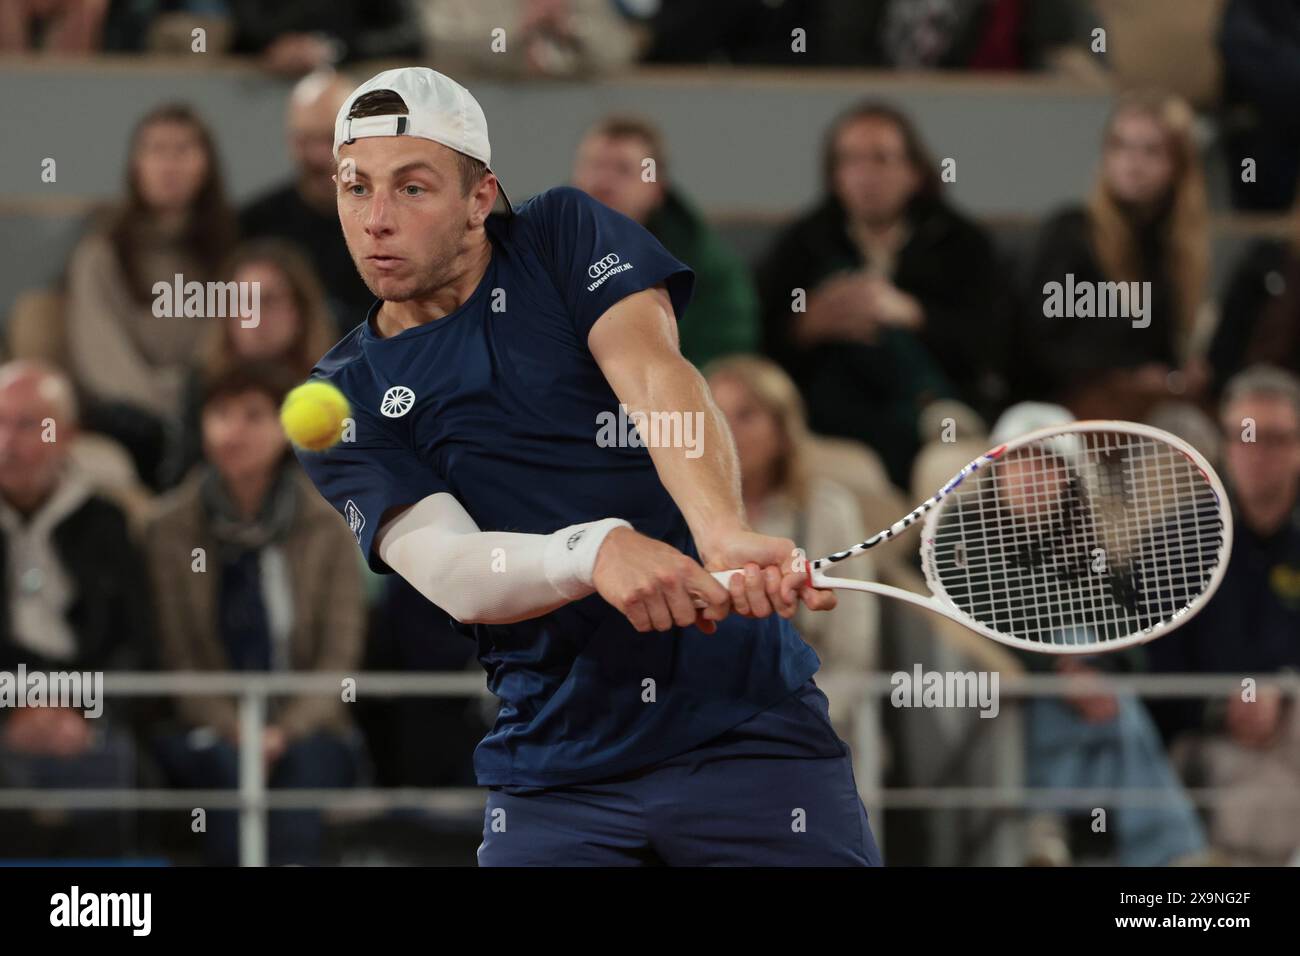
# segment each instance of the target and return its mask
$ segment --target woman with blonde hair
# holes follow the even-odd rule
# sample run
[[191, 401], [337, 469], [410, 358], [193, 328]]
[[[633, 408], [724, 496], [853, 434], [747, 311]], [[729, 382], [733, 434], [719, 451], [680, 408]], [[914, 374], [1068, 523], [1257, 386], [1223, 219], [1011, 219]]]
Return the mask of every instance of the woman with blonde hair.
[[226, 261], [223, 271], [226, 281], [255, 284], [258, 291], [256, 321], [235, 317], [213, 319], [198, 347], [184, 400], [184, 439], [167, 471], [168, 486], [180, 481], [199, 459], [199, 398], [207, 385], [232, 369], [249, 363], [272, 364], [285, 370], [292, 379], [305, 379], [318, 359], [334, 344], [336, 333], [323, 288], [309, 261], [289, 242], [277, 239], [257, 239], [240, 244]]
[[69, 368], [83, 400], [86, 429], [111, 436], [128, 448], [142, 481], [158, 490], [177, 434], [186, 375], [203, 328], [201, 320], [176, 314], [160, 318], [156, 286], [182, 276], [185, 282], [214, 280], [233, 243], [236, 218], [225, 197], [219, 159], [210, 129], [191, 107], [177, 103], [157, 106], [140, 119], [132, 133], [126, 167], [125, 197], [92, 223], [71, 254], [67, 269], [66, 330]]
[[1015, 364], [1025, 375], [1021, 396], [1060, 402], [1081, 418], [1141, 418], [1152, 405], [1171, 396], [1194, 397], [1205, 382], [1204, 363], [1192, 356], [1193, 332], [1205, 298], [1209, 259], [1208, 216], [1204, 182], [1194, 138], [1194, 115], [1183, 99], [1144, 91], [1121, 96], [1106, 125], [1097, 181], [1085, 204], [1060, 211], [1044, 225], [1037, 244], [1018, 344], [1025, 352]]
[[259, 314], [256, 324], [233, 318], [213, 323], [199, 349], [197, 364], [200, 374], [211, 379], [233, 364], [253, 360], [283, 363], [295, 376], [306, 377], [319, 358], [335, 343], [337, 337], [322, 284], [310, 263], [294, 245], [284, 240], [267, 238], [240, 243], [225, 264], [224, 273], [229, 280], [241, 283], [257, 283]]
[[[801, 396], [791, 378], [773, 362], [758, 356], [739, 355], [720, 358], [703, 370], [716, 402], [726, 416], [734, 438], [740, 467], [743, 499], [749, 524], [756, 532], [793, 539], [809, 558], [821, 557], [867, 537], [861, 512], [853, 494], [838, 483], [810, 473], [807, 464], [808, 433]], [[875, 666], [879, 610], [875, 597], [864, 594], [843, 594], [835, 612], [817, 615], [800, 610], [795, 617], [796, 628], [822, 659], [822, 676], [840, 671], [862, 673]], [[852, 699], [827, 692], [832, 720], [848, 737]], [[847, 564], [839, 571], [847, 576], [872, 577], [873, 568], [869, 556]]]

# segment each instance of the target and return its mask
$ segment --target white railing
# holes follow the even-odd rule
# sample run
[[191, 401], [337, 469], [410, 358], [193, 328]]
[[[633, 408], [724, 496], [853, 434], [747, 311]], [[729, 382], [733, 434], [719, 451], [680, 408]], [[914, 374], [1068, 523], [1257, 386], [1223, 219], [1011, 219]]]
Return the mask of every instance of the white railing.
[[[485, 797], [478, 788], [381, 788], [269, 790], [259, 748], [241, 746], [237, 790], [0, 789], [0, 809], [82, 809], [155, 810], [205, 808], [240, 811], [240, 864], [263, 867], [267, 858], [267, 812], [278, 809], [341, 809], [376, 812], [392, 809], [423, 809], [446, 814], [481, 814]], [[417, 697], [490, 697], [479, 673], [245, 673], [229, 672], [107, 673], [103, 676], [106, 697], [159, 697], [225, 693], [238, 698], [240, 741], [260, 741], [265, 726], [267, 698], [305, 694], [341, 694], [346, 680], [355, 682], [355, 698]], [[877, 739], [877, 708], [858, 707], [851, 741], [862, 798], [874, 815], [890, 809], [966, 809], [1089, 808], [1101, 805], [1154, 806], [1168, 800], [1168, 791], [1131, 789], [1035, 790], [1020, 786], [883, 788], [873, 741]], [[1088, 679], [1085, 691], [1157, 697], [1223, 698], [1242, 690], [1237, 676], [1168, 675], [1106, 675]], [[1061, 675], [1001, 675], [998, 690], [1000, 703], [1026, 697], [1062, 696], [1080, 692], [1080, 678]], [[819, 674], [816, 681], [829, 696], [860, 695], [864, 704], [878, 697], [888, 698], [894, 686], [888, 673], [865, 675]], [[1211, 807], [1244, 798], [1300, 809], [1300, 792], [1199, 788], [1182, 791], [1198, 806]], [[1291, 697], [1300, 697], [1300, 675], [1288, 674], [1261, 678], [1260, 686], [1275, 686]]]

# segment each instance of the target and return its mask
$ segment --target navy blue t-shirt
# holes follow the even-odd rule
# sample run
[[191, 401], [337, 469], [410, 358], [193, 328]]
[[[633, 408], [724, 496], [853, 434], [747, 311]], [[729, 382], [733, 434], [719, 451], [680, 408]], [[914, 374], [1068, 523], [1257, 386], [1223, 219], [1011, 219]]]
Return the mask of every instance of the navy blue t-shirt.
[[[697, 556], [687, 524], [659, 479], [647, 449], [598, 443], [599, 424], [618, 412], [618, 401], [586, 345], [597, 319], [621, 298], [664, 282], [680, 318], [689, 300], [694, 275], [640, 226], [571, 187], [544, 192], [520, 206], [515, 217], [488, 219], [492, 258], [479, 287], [456, 312], [386, 339], [374, 332], [371, 314], [319, 361], [312, 375], [333, 382], [351, 401], [355, 438], [321, 454], [299, 452], [299, 459], [323, 496], [346, 518], [373, 569], [388, 571], [371, 546], [384, 511], [444, 491], [454, 496], [482, 530], [548, 534], [569, 525], [611, 517], [627, 519], [637, 531]], [[475, 769], [480, 785], [547, 786], [581, 782], [646, 767], [711, 739], [788, 696], [815, 672], [820, 662], [787, 621], [775, 616], [757, 621], [732, 615], [710, 636], [692, 627], [643, 634], [595, 594], [532, 620], [508, 625], [457, 625], [475, 638], [490, 689], [501, 701], [496, 725], [475, 750]]]

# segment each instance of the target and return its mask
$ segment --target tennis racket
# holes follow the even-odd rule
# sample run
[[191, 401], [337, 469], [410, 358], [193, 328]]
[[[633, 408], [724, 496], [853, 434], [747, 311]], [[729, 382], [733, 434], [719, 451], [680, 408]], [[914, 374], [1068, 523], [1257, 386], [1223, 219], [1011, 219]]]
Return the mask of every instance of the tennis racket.
[[[987, 637], [1019, 649], [1054, 654], [1089, 654], [1111, 651], [1152, 640], [1190, 620], [1214, 594], [1224, 575], [1232, 542], [1232, 519], [1222, 482], [1201, 454], [1177, 437], [1146, 425], [1120, 421], [1086, 421], [1041, 429], [994, 448], [967, 464], [935, 495], [887, 529], [853, 547], [810, 562], [811, 586], [873, 593], [907, 601], [946, 616]], [[921, 561], [930, 597], [883, 584], [829, 576], [832, 567], [898, 536], [922, 518]], [[734, 570], [714, 574], [725, 587]]]

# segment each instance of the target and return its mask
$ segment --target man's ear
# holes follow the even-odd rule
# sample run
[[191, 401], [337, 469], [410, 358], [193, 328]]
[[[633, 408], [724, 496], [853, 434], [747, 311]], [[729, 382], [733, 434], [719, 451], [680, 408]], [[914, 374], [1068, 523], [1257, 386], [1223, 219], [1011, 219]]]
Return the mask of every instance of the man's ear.
[[499, 194], [499, 190], [495, 175], [487, 172], [480, 180], [471, 195], [471, 213], [470, 222], [473, 227], [480, 227], [491, 213]]

